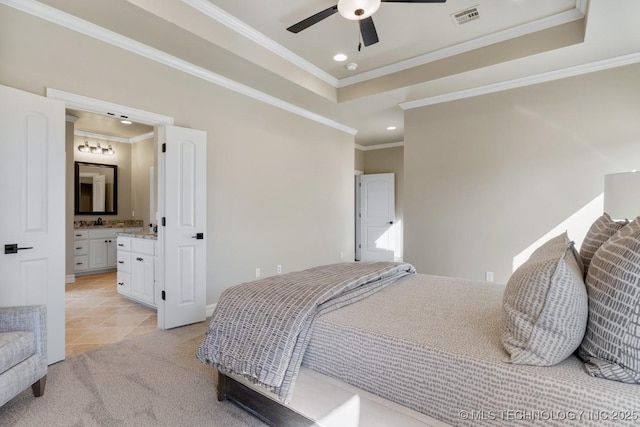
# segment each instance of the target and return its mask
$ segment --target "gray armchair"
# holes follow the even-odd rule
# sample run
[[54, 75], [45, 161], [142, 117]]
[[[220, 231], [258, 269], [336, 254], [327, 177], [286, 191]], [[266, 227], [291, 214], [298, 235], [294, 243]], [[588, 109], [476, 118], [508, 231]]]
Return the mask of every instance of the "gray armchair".
[[31, 385], [35, 397], [41, 396], [44, 392], [46, 382], [47, 366], [47, 351], [46, 308], [43, 304], [34, 306], [0, 307], [0, 407]]

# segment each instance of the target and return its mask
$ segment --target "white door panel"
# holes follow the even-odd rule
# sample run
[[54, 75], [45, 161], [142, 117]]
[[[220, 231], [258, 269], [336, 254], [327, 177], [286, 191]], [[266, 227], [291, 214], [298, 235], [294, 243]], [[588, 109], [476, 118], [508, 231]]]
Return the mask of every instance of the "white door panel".
[[164, 223], [159, 229], [159, 237], [162, 262], [158, 270], [159, 279], [163, 284], [159, 286], [164, 292], [164, 300], [158, 300], [158, 317], [159, 327], [166, 329], [205, 320], [206, 299], [206, 132], [198, 130], [169, 126], [165, 126], [163, 139], [166, 145], [165, 151], [160, 153], [159, 172], [160, 181], [159, 192], [159, 207]]
[[[4, 205], [0, 212], [0, 273], [0, 306], [47, 304], [48, 362], [53, 363], [64, 359], [65, 329], [64, 325], [65, 247], [64, 224], [65, 108], [63, 103], [0, 85], [0, 197]], [[16, 244], [21, 249], [14, 253], [6, 253], [5, 246], [9, 244]]]
[[394, 173], [363, 175], [358, 177], [359, 207], [360, 211], [358, 215], [361, 241], [357, 242], [359, 253], [358, 259], [362, 261], [393, 261], [395, 257], [395, 204]]

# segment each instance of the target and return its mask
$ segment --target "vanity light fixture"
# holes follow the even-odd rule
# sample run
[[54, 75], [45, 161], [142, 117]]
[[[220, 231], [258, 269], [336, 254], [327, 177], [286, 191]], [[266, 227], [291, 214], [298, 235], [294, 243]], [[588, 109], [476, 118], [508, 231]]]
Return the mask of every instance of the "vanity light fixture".
[[88, 141], [86, 139], [84, 143], [77, 147], [80, 152], [96, 154], [105, 155], [114, 155], [115, 153], [110, 143], [107, 148], [102, 148], [98, 141], [97, 146], [93, 146], [89, 145]]

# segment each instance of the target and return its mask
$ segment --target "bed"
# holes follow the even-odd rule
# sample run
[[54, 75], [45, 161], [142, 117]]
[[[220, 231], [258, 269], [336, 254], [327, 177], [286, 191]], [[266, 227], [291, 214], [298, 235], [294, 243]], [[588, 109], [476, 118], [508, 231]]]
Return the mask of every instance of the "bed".
[[[550, 425], [562, 425], [573, 422], [583, 425], [637, 421], [640, 416], [640, 393], [637, 385], [593, 377], [587, 374], [582, 360], [573, 354], [554, 366], [534, 366], [508, 363], [509, 357], [501, 338], [504, 285], [420, 274], [409, 271], [365, 297], [320, 314], [314, 318], [289, 398], [262, 385], [249, 375], [213, 363], [200, 353], [199, 359], [218, 368], [218, 398], [231, 400], [273, 425], [294, 426], [326, 425], [347, 426], [399, 425], [406, 426], [470, 425], [480, 422], [486, 425], [525, 424], [538, 420]], [[206, 338], [199, 352], [206, 346]]]

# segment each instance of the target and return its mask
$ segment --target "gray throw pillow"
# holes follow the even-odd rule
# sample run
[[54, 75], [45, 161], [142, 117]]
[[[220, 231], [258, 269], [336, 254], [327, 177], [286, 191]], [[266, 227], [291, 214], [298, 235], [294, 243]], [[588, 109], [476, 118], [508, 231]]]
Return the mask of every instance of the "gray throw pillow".
[[593, 376], [629, 383], [640, 383], [640, 217], [636, 219], [620, 230], [597, 250], [591, 262], [586, 281], [589, 303], [589, 315], [585, 337], [579, 349], [579, 356], [584, 360], [587, 371]]
[[580, 248], [580, 254], [584, 268], [584, 273], [586, 277], [590, 263], [595, 253], [601, 245], [605, 242], [619, 230], [626, 225], [629, 221], [613, 221], [606, 212], [593, 223], [588, 231]]
[[588, 312], [587, 297], [579, 255], [567, 235], [563, 234], [551, 239], [533, 252], [529, 259], [514, 272], [508, 282], [503, 295], [503, 307], [502, 340], [504, 347], [510, 355], [508, 362], [518, 364], [549, 366], [559, 363], [573, 353], [582, 341], [586, 326]]

